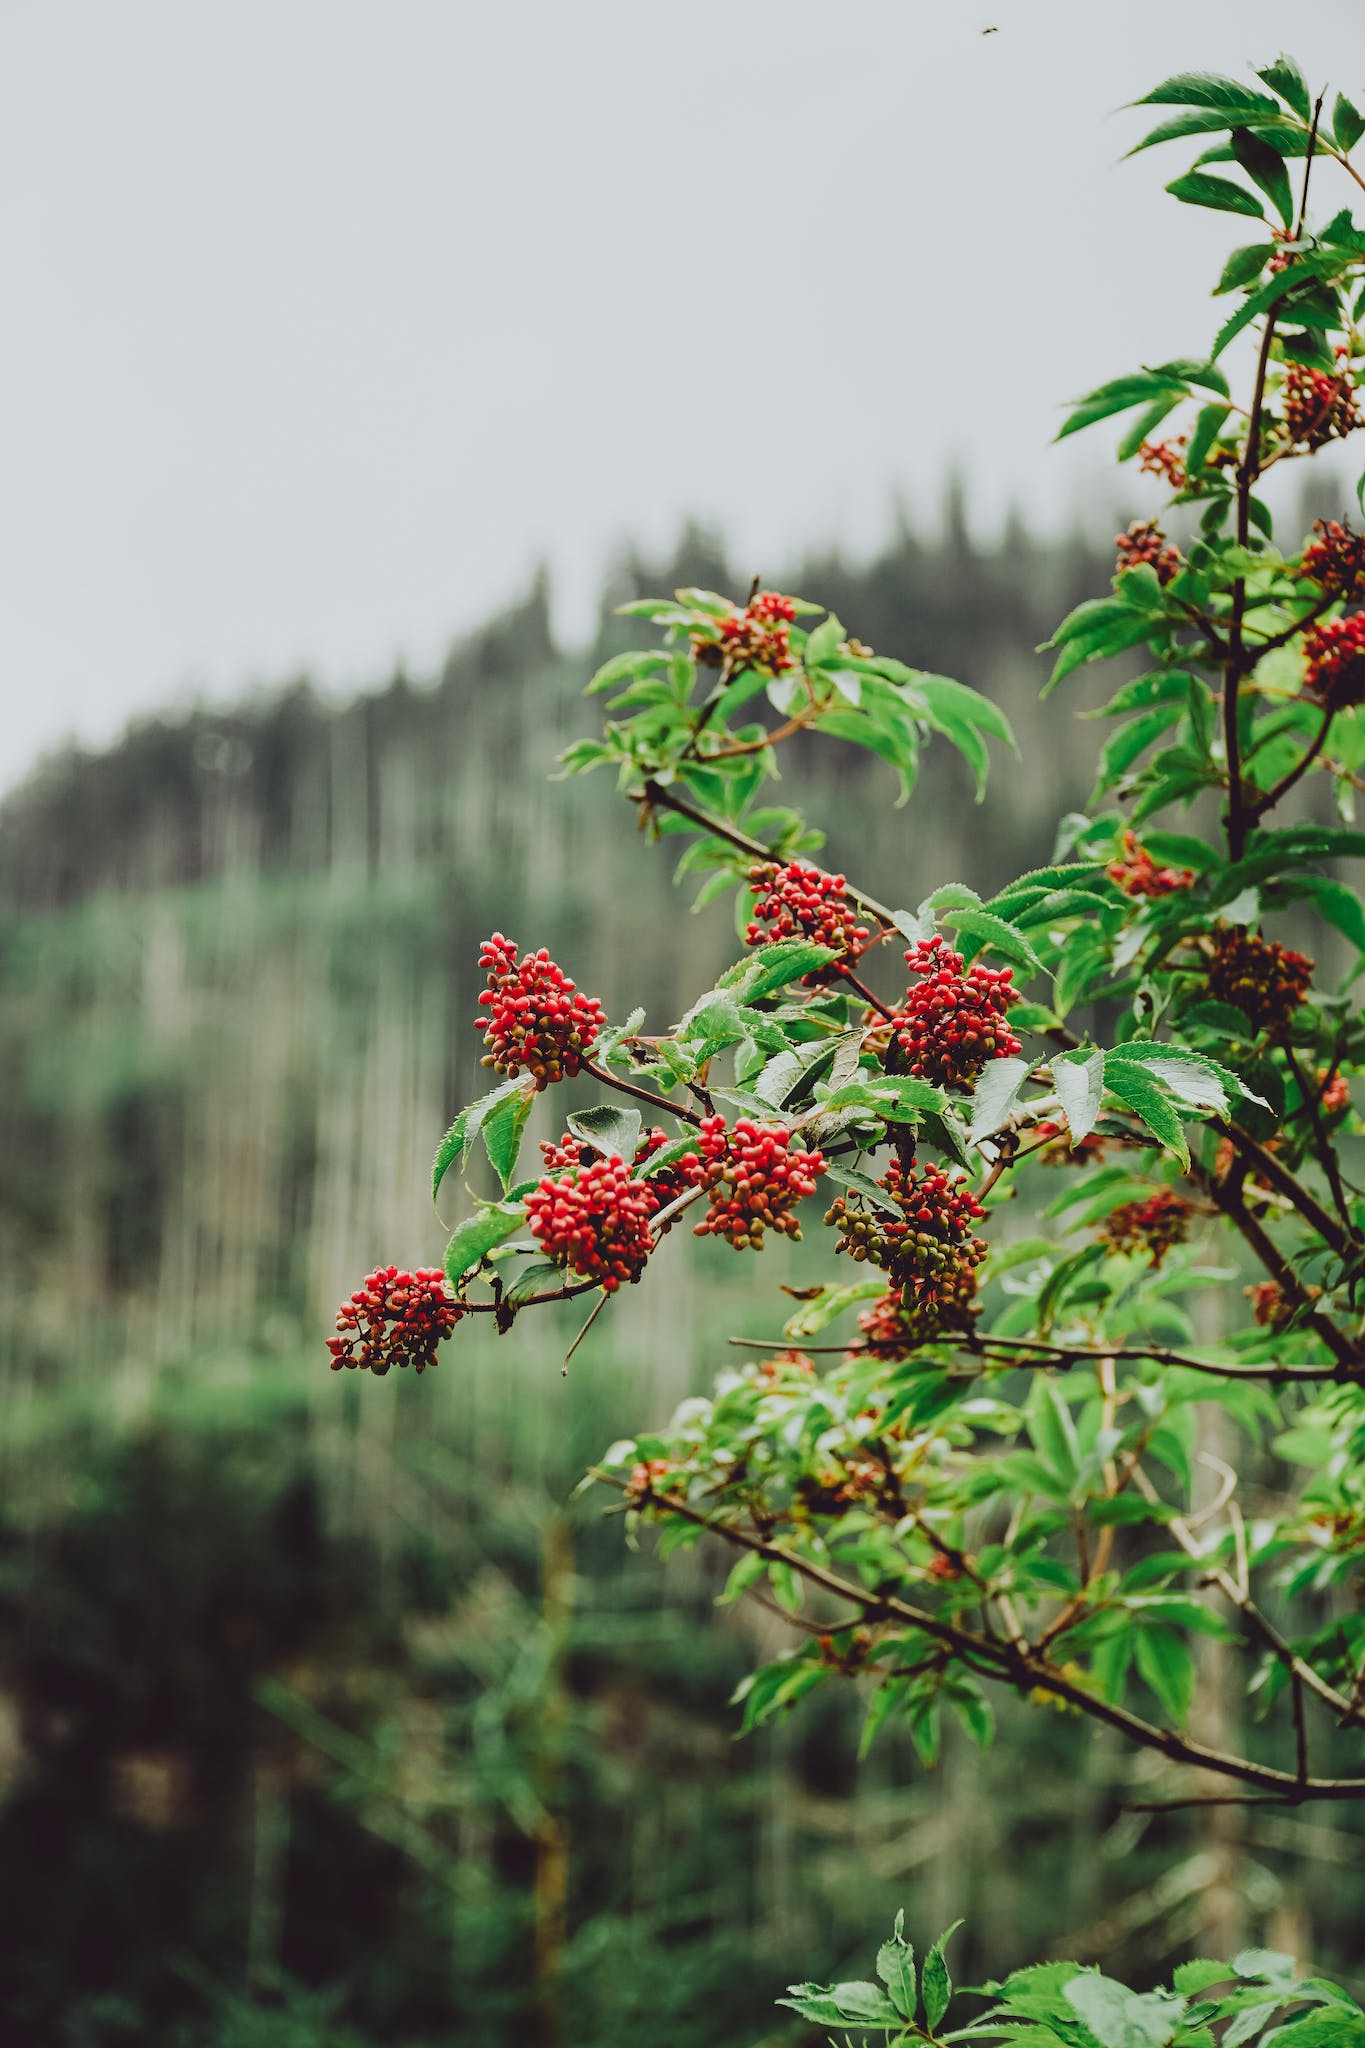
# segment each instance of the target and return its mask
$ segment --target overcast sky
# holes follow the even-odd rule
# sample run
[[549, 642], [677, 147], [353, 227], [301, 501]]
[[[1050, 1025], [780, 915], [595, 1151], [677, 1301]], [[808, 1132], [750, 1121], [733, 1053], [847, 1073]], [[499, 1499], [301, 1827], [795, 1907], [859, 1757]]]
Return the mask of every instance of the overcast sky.
[[1290, 44], [1312, 76], [1365, 88], [1365, 0], [1147, 0], [1138, 8], [1079, 0], [186, 0], [0, 0], [0, 393], [0, 785], [68, 735], [107, 740], [133, 713], [309, 671], [335, 689], [435, 667], [451, 637], [518, 593], [538, 558], [550, 562], [561, 631], [584, 630], [605, 559], [627, 539], [662, 548], [689, 512], [719, 524], [759, 571], [834, 538], [860, 552], [885, 536], [895, 500], [931, 518], [949, 467], [962, 468], [975, 523], [990, 533], [1011, 500], [1055, 528], [1095, 483], [1114, 437], [1049, 446], [1062, 401], [1136, 362], [1197, 351], [1213, 331], [1209, 275], [1240, 224], [1163, 198], [1189, 148], [1120, 161], [1143, 117], [1112, 110], [1178, 67], [1247, 72]]

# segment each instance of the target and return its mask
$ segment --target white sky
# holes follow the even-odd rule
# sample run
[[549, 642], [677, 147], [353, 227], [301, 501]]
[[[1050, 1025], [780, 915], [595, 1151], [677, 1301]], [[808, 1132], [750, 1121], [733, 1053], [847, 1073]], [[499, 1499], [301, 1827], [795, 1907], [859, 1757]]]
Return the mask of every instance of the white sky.
[[719, 524], [757, 570], [836, 537], [856, 553], [884, 539], [895, 496], [930, 518], [951, 465], [963, 469], [974, 520], [990, 533], [1014, 498], [1043, 526], [1062, 524], [1102, 471], [1113, 436], [1049, 445], [1062, 401], [1141, 361], [1200, 350], [1217, 320], [1206, 294], [1222, 252], [1252, 224], [1176, 206], [1159, 191], [1193, 154], [1181, 144], [1120, 165], [1143, 117], [1111, 111], [1179, 67], [1246, 74], [1289, 44], [1312, 77], [1365, 88], [1365, 0], [1141, 0], [571, 0], [0, 0], [0, 394], [0, 787], [67, 735], [106, 740], [135, 712], [308, 671], [338, 689], [436, 667], [451, 637], [518, 593], [538, 557], [551, 563], [562, 632], [584, 631], [607, 556], [628, 537], [661, 549], [689, 512]]

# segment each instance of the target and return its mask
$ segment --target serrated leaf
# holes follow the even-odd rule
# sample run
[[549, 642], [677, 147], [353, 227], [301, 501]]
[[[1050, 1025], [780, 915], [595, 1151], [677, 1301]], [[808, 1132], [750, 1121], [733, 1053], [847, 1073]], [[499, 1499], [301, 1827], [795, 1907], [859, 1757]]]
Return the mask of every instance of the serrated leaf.
[[520, 1077], [505, 1081], [498, 1087], [465, 1108], [446, 1133], [437, 1150], [433, 1165], [433, 1199], [438, 1192], [444, 1175], [470, 1145], [488, 1114], [495, 1106], [510, 1096], [525, 1088], [526, 1082]]
[[1042, 963], [1026, 938], [1003, 919], [988, 911], [975, 908], [959, 909], [950, 907], [943, 911], [941, 921], [954, 927], [959, 935], [980, 942], [970, 950], [973, 956], [987, 946], [992, 948], [1027, 974], [1043, 973]]
[[1332, 122], [1334, 141], [1343, 152], [1349, 152], [1365, 133], [1365, 118], [1344, 93], [1339, 93], [1334, 102]]
[[1246, 286], [1259, 277], [1270, 257], [1276, 253], [1277, 245], [1272, 242], [1241, 246], [1232, 252], [1227, 259], [1214, 292], [1215, 296]]
[[1172, 196], [1185, 203], [1265, 219], [1262, 204], [1243, 188], [1231, 181], [1207, 172], [1191, 171], [1170, 182], [1165, 189]]
[[1275, 100], [1220, 74], [1201, 72], [1183, 72], [1174, 75], [1132, 104], [1137, 105], [1169, 105], [1207, 108], [1240, 119], [1255, 115], [1277, 116], [1280, 110]]
[[1232, 148], [1237, 162], [1264, 194], [1270, 199], [1286, 228], [1292, 228], [1294, 220], [1294, 202], [1284, 161], [1271, 144], [1243, 126], [1232, 131]]
[[494, 1106], [481, 1124], [481, 1132], [488, 1157], [506, 1192], [514, 1178], [522, 1138], [535, 1097], [534, 1085], [529, 1079], [520, 1082], [521, 1093], [514, 1093]]
[[1256, 75], [1278, 95], [1305, 123], [1311, 119], [1312, 101], [1306, 80], [1296, 61], [1284, 52], [1273, 63], [1258, 70]]
[[526, 1222], [522, 1208], [491, 1206], [481, 1210], [459, 1225], [449, 1240], [443, 1263], [447, 1279], [455, 1284], [490, 1251]]
[[1032, 1061], [1010, 1056], [989, 1062], [975, 1084], [970, 1127], [971, 1136], [975, 1140], [998, 1128], [1005, 1122], [1032, 1070]]
[[1105, 1056], [1099, 1048], [1089, 1052], [1056, 1056], [1052, 1062], [1053, 1083], [1066, 1117], [1072, 1149], [1093, 1129], [1098, 1114], [1103, 1092]]
[[893, 1216], [900, 1221], [904, 1220], [902, 1211], [886, 1192], [870, 1177], [833, 1160], [826, 1160], [826, 1171], [829, 1178], [848, 1189], [861, 1195], [880, 1211]]
[[888, 1990], [891, 2000], [900, 2016], [907, 2021], [913, 2021], [916, 2011], [918, 1995], [914, 1948], [902, 1938], [903, 1914], [898, 1914], [894, 1935], [878, 1949], [877, 1974]]
[[952, 1935], [963, 1923], [959, 1919], [940, 1935], [925, 1958], [922, 1968], [921, 1976], [926, 2025], [931, 2034], [937, 2030], [947, 2010], [952, 1994], [952, 1983], [944, 1956], [945, 1947]]
[[1187, 1107], [1210, 1110], [1226, 1120], [1230, 1112], [1227, 1091], [1219, 1076], [1192, 1058], [1184, 1058], [1179, 1053], [1157, 1046], [1128, 1047], [1116, 1049], [1119, 1056], [1106, 1058], [1106, 1073], [1111, 1083], [1114, 1073], [1125, 1067], [1139, 1067], [1157, 1081]]
[[605, 1104], [569, 1113], [566, 1119], [567, 1127], [572, 1134], [605, 1156], [619, 1158], [630, 1166], [640, 1141], [642, 1121], [639, 1111], [632, 1107]]
[[884, 1277], [850, 1283], [839, 1287], [825, 1287], [814, 1300], [802, 1304], [783, 1326], [783, 1335], [794, 1340], [804, 1340], [817, 1334], [845, 1309], [860, 1301], [871, 1299], [885, 1292], [887, 1283]]
[[1187, 1170], [1189, 1165], [1188, 1145], [1179, 1116], [1160, 1086], [1139, 1064], [1129, 1061], [1111, 1062], [1106, 1056], [1105, 1071], [1105, 1088], [1135, 1113], [1165, 1148], [1173, 1153]]
[[743, 1001], [752, 1003], [840, 957], [834, 949], [808, 941], [786, 941], [765, 949], [757, 972], [742, 984]]
[[1167, 2048], [1187, 2009], [1187, 2000], [1163, 1991], [1139, 1994], [1110, 1979], [1089, 1973], [1078, 1976], [1065, 1986], [1065, 1998], [1103, 2048]]

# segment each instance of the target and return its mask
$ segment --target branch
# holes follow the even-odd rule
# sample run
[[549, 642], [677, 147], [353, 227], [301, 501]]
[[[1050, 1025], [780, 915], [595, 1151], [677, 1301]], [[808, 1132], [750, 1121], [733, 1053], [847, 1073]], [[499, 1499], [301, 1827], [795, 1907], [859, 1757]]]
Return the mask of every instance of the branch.
[[[735, 827], [713, 817], [677, 795], [673, 790], [648, 779], [636, 800], [657, 808], [666, 809], [689, 819], [707, 832], [725, 841], [758, 861], [769, 862], [781, 861], [782, 857], [777, 851], [753, 839]], [[888, 925], [895, 923], [893, 911], [850, 883], [846, 892], [858, 904]]]
[[635, 1505], [649, 1504], [678, 1517], [767, 1562], [783, 1564], [814, 1585], [862, 1611], [867, 1620], [906, 1623], [947, 1646], [986, 1675], [1018, 1687], [1045, 1691], [1175, 1762], [1231, 1778], [1285, 1803], [1313, 1800], [1345, 1801], [1365, 1798], [1365, 1779], [1304, 1778], [1205, 1746], [1106, 1701], [1066, 1677], [1022, 1640], [1010, 1642], [961, 1627], [894, 1595], [868, 1591], [811, 1560], [705, 1514], [669, 1493], [639, 1495], [625, 1481], [594, 1467], [588, 1475], [622, 1493], [634, 1493]]
[[662, 1112], [696, 1126], [702, 1121], [700, 1115], [686, 1105], [674, 1103], [658, 1094], [612, 1075], [607, 1069], [583, 1058], [580, 1062], [580, 1069], [614, 1090], [640, 1101]]

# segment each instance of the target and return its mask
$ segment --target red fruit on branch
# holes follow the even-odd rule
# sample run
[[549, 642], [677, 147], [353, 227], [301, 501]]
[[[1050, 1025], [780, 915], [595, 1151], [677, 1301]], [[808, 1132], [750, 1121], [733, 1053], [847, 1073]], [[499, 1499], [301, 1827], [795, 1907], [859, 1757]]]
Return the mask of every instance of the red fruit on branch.
[[1123, 1204], [1109, 1213], [1100, 1229], [1100, 1238], [1116, 1252], [1147, 1252], [1153, 1268], [1159, 1267], [1170, 1249], [1186, 1240], [1194, 1208], [1191, 1202], [1169, 1190], [1160, 1190], [1149, 1198]]
[[1187, 481], [1184, 453], [1188, 445], [1188, 435], [1181, 435], [1170, 440], [1160, 442], [1144, 441], [1138, 451], [1140, 472], [1164, 477], [1174, 491], [1183, 489]]
[[819, 1151], [792, 1150], [792, 1134], [780, 1125], [759, 1123], [742, 1116], [728, 1132], [724, 1116], [714, 1115], [702, 1120], [698, 1137], [700, 1168], [694, 1181], [710, 1195], [707, 1215], [694, 1229], [694, 1234], [724, 1236], [735, 1249], [760, 1249], [767, 1228], [799, 1240], [801, 1233], [794, 1211], [797, 1203], [814, 1192], [817, 1180], [826, 1167]]
[[1290, 440], [1313, 449], [1320, 448], [1332, 439], [1345, 437], [1362, 424], [1355, 402], [1353, 387], [1348, 375], [1331, 373], [1293, 362], [1286, 369], [1282, 403], [1284, 426]]
[[615, 1155], [579, 1161], [557, 1178], [547, 1174], [525, 1199], [528, 1225], [551, 1261], [583, 1278], [598, 1282], [606, 1293], [614, 1292], [625, 1282], [637, 1282], [653, 1247], [650, 1223], [660, 1201], [650, 1183], [631, 1179], [626, 1164]]
[[1107, 1141], [1095, 1132], [1088, 1133], [1075, 1147], [1070, 1144], [1067, 1125], [1051, 1119], [1039, 1122], [1034, 1128], [1034, 1138], [1047, 1141], [1036, 1147], [1040, 1163], [1049, 1166], [1083, 1165], [1104, 1158], [1107, 1148]]
[[1365, 596], [1365, 537], [1341, 522], [1317, 520], [1312, 530], [1316, 536], [1304, 549], [1301, 562], [1301, 575], [1314, 582], [1327, 594], [1344, 598]]
[[1116, 536], [1117, 564], [1115, 573], [1120, 574], [1142, 565], [1152, 566], [1161, 584], [1169, 583], [1181, 569], [1182, 561], [1179, 551], [1171, 544], [1155, 518], [1134, 522], [1127, 531]]
[[1131, 830], [1124, 829], [1122, 856], [1109, 864], [1106, 873], [1130, 897], [1159, 897], [1190, 888], [1196, 879], [1192, 870], [1158, 866]]
[[489, 1015], [475, 1019], [475, 1028], [485, 1035], [487, 1048], [482, 1063], [515, 1078], [524, 1070], [532, 1075], [538, 1091], [559, 1080], [577, 1075], [607, 1019], [600, 1003], [582, 994], [543, 948], [518, 960], [514, 943], [498, 932], [481, 945], [478, 964], [487, 971], [488, 987], [478, 999]]
[[340, 1335], [328, 1341], [332, 1369], [362, 1369], [383, 1377], [393, 1366], [413, 1366], [418, 1374], [437, 1363], [436, 1346], [453, 1332], [464, 1311], [446, 1292], [444, 1272], [435, 1268], [410, 1271], [391, 1265], [376, 1269], [337, 1311], [336, 1328]]
[[1018, 1054], [1022, 1044], [1003, 1020], [1015, 996], [1010, 969], [992, 970], [976, 965], [965, 973], [963, 956], [947, 948], [938, 934], [906, 952], [906, 962], [924, 978], [908, 991], [903, 1005], [892, 1020], [892, 1032], [907, 1060], [909, 1072], [939, 1085], [960, 1085], [973, 1079], [989, 1061]]
[[[870, 928], [859, 923], [846, 895], [846, 878], [842, 875], [829, 875], [806, 863], [793, 860], [785, 864], [755, 862], [748, 871], [749, 886], [757, 898], [753, 917], [746, 929], [746, 943], [752, 947], [790, 938], [806, 938], [835, 950], [851, 965], [865, 951], [871, 937]], [[802, 978], [806, 985], [818, 986], [837, 978], [838, 966], [832, 963]]]
[[1319, 1112], [1324, 1119], [1334, 1119], [1345, 1113], [1351, 1107], [1351, 1096], [1349, 1082], [1344, 1075], [1324, 1069], [1319, 1071], [1317, 1078], [1318, 1084], [1322, 1091], [1318, 1103]]
[[870, 1260], [888, 1272], [894, 1287], [858, 1319], [876, 1355], [899, 1356], [945, 1330], [967, 1328], [973, 1313], [977, 1286], [976, 1272], [989, 1247], [971, 1228], [985, 1213], [962, 1175], [951, 1176], [934, 1165], [907, 1168], [894, 1161], [877, 1184], [899, 1208], [900, 1219], [864, 1206], [860, 1195], [836, 1197], [824, 1220], [841, 1232], [836, 1250], [848, 1251], [857, 1262]]
[[1277, 1038], [1285, 1032], [1294, 1011], [1305, 1001], [1310, 987], [1314, 962], [1310, 958], [1239, 926], [1220, 928], [1215, 934], [1213, 955], [1209, 968], [1209, 991], [1216, 999], [1241, 1008], [1255, 1030]]
[[1365, 703], [1365, 611], [1320, 622], [1309, 628], [1304, 637], [1305, 672], [1303, 687], [1325, 707], [1337, 712]]
[[789, 643], [790, 625], [797, 614], [792, 600], [775, 591], [767, 591], [757, 594], [744, 609], [733, 608], [717, 622], [718, 640], [705, 633], [693, 635], [693, 656], [714, 662], [716, 646], [731, 669], [757, 669], [776, 675], [795, 666]]

